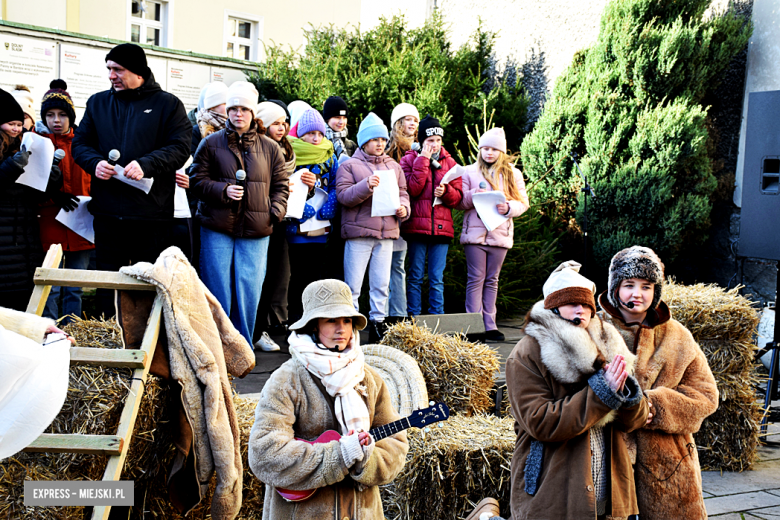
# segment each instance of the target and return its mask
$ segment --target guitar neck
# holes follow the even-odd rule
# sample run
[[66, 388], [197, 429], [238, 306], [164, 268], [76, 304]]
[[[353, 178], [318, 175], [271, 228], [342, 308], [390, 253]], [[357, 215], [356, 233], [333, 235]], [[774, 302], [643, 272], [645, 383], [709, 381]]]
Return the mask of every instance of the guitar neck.
[[412, 427], [412, 426], [408, 418], [405, 418], [371, 429], [369, 433], [375, 441], [378, 441]]

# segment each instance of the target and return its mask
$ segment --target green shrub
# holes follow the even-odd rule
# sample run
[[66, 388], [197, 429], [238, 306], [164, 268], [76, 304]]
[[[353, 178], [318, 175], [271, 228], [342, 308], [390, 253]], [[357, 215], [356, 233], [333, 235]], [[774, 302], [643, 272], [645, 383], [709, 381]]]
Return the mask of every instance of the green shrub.
[[521, 146], [522, 161], [527, 177], [537, 184], [537, 196], [559, 211], [563, 225], [578, 226], [572, 219], [582, 222], [582, 183], [568, 154], [576, 151], [582, 158], [580, 163], [598, 197], [589, 201], [589, 232], [596, 262], [606, 266], [614, 252], [638, 243], [655, 249], [665, 261], [673, 261], [682, 248], [699, 245], [707, 238], [712, 195], [717, 185], [708, 151], [707, 109], [699, 103], [735, 54], [744, 48], [752, 31], [750, 24], [730, 13], [707, 19], [702, 18], [710, 0], [659, 2], [652, 0], [614, 0], [605, 8], [596, 45], [577, 54], [568, 70], [558, 78], [541, 118]]
[[319, 110], [329, 95], [340, 95], [350, 106], [349, 130], [354, 135], [361, 120], [372, 110], [388, 124], [393, 107], [402, 102], [411, 103], [417, 107], [422, 117], [427, 113], [439, 118], [446, 132], [445, 145], [453, 155], [459, 148], [468, 149], [464, 126], [478, 123], [483, 102], [491, 110], [497, 107], [496, 125], [505, 127], [511, 148], [518, 149], [526, 123], [528, 100], [519, 81], [512, 83], [504, 78], [498, 78], [491, 90], [486, 88], [495, 35], [479, 27], [468, 44], [454, 51], [448, 42], [447, 30], [439, 16], [432, 17], [419, 29], [409, 29], [403, 16], [397, 16], [390, 19], [383, 19], [379, 26], [368, 31], [340, 28], [334, 26], [311, 28], [306, 34], [306, 43], [302, 52], [273, 45], [266, 48], [267, 60], [249, 77], [264, 99], [278, 98], [288, 103], [300, 98]]

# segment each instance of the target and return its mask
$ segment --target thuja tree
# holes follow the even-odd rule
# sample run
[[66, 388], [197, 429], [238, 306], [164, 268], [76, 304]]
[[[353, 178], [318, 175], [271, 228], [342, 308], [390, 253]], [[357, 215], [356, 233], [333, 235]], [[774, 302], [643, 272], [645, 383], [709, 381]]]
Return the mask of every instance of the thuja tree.
[[704, 18], [710, 0], [677, 0], [671, 3], [654, 0], [613, 0], [605, 9], [596, 45], [577, 54], [568, 70], [558, 80], [541, 118], [522, 144], [522, 163], [541, 201], [557, 208], [565, 223], [578, 230], [583, 218], [582, 182], [568, 154], [576, 151], [597, 197], [588, 201], [589, 232], [596, 260], [604, 266], [616, 251], [637, 243], [655, 249], [666, 261], [672, 261], [682, 248], [704, 242], [708, 230], [712, 194], [717, 185], [708, 153], [707, 109], [700, 102], [734, 55], [745, 47], [751, 32], [750, 24], [730, 12]]
[[483, 102], [491, 109], [498, 107], [495, 123], [507, 131], [510, 148], [518, 149], [525, 125], [528, 102], [521, 85], [502, 78], [488, 78], [495, 35], [479, 27], [467, 45], [454, 50], [449, 43], [447, 30], [440, 18], [434, 16], [420, 29], [409, 29], [404, 18], [399, 16], [384, 20], [375, 28], [365, 32], [354, 28], [321, 27], [308, 29], [304, 49], [296, 50], [276, 46], [266, 47], [267, 59], [250, 78], [256, 85], [263, 98], [279, 98], [287, 103], [300, 98], [319, 110], [327, 97], [337, 94], [345, 99], [351, 108], [350, 129], [354, 136], [361, 119], [373, 110], [388, 124], [393, 107], [402, 102], [414, 104], [423, 118], [427, 112], [439, 118], [446, 131], [445, 144], [452, 153], [456, 143], [465, 150], [469, 149], [464, 128], [479, 122]]

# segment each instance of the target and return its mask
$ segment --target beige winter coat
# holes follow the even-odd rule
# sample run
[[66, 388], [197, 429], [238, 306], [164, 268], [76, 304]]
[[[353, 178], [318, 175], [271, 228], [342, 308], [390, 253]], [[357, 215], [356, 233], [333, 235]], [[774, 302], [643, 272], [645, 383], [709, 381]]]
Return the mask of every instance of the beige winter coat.
[[[338, 430], [328, 401], [307, 370], [298, 360], [292, 358], [275, 371], [262, 390], [249, 440], [249, 465], [256, 477], [267, 484], [262, 519], [299, 520], [333, 519], [372, 520], [384, 518], [378, 486], [392, 482], [403, 466], [408, 449], [406, 433], [402, 432], [377, 442], [366, 465], [360, 472], [346, 467], [338, 442], [312, 445], [294, 439], [299, 438], [314, 440], [326, 430]], [[381, 377], [371, 367], [365, 366], [367, 395], [366, 401], [372, 428], [401, 419], [391, 405], [389, 393]], [[286, 502], [275, 490], [274, 486], [296, 490], [321, 488], [309, 499], [299, 502]]]
[[240, 451], [240, 435], [228, 372], [235, 376], [242, 377], [251, 371], [255, 363], [253, 350], [232, 324], [217, 300], [202, 283], [182, 252], [174, 246], [163, 251], [154, 264], [144, 262], [121, 268], [120, 272], [154, 284], [163, 299], [163, 314], [168, 344], [168, 357], [171, 377], [181, 385], [181, 401], [192, 432], [193, 451], [195, 456], [195, 472], [201, 489], [172, 489], [171, 493], [195, 494], [191, 497], [171, 499], [184, 502], [188, 508], [194, 507], [208, 489], [212, 474], [216, 471], [217, 483], [212, 500], [211, 515], [214, 520], [233, 520], [241, 507], [242, 493], [242, 461]]
[[707, 515], [702, 496], [701, 472], [693, 434], [699, 430], [704, 419], [716, 411], [719, 397], [716, 383], [704, 354], [687, 329], [671, 317], [670, 311], [664, 302], [660, 302], [656, 310], [649, 312], [645, 324], [626, 324], [619, 311], [610, 304], [604, 292], [599, 299], [602, 318], [617, 328], [629, 349], [637, 356], [635, 375], [652, 406], [653, 420], [649, 425], [629, 435], [629, 448], [636, 460], [635, 475], [640, 518], [644, 520], [695, 520], [706, 519]]

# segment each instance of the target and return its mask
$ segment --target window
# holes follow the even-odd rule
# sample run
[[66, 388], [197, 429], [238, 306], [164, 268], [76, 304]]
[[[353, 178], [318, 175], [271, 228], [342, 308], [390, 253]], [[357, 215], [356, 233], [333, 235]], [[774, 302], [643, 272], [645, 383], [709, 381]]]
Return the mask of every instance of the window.
[[168, 10], [169, 6], [167, 1], [159, 0], [130, 0], [129, 33], [129, 39], [131, 42], [158, 46], [168, 46], [167, 27], [169, 16]]
[[262, 24], [263, 18], [245, 13], [238, 13], [230, 11], [226, 11], [225, 21], [224, 54], [226, 57], [252, 61], [258, 61], [259, 47], [258, 42], [261, 38]]

